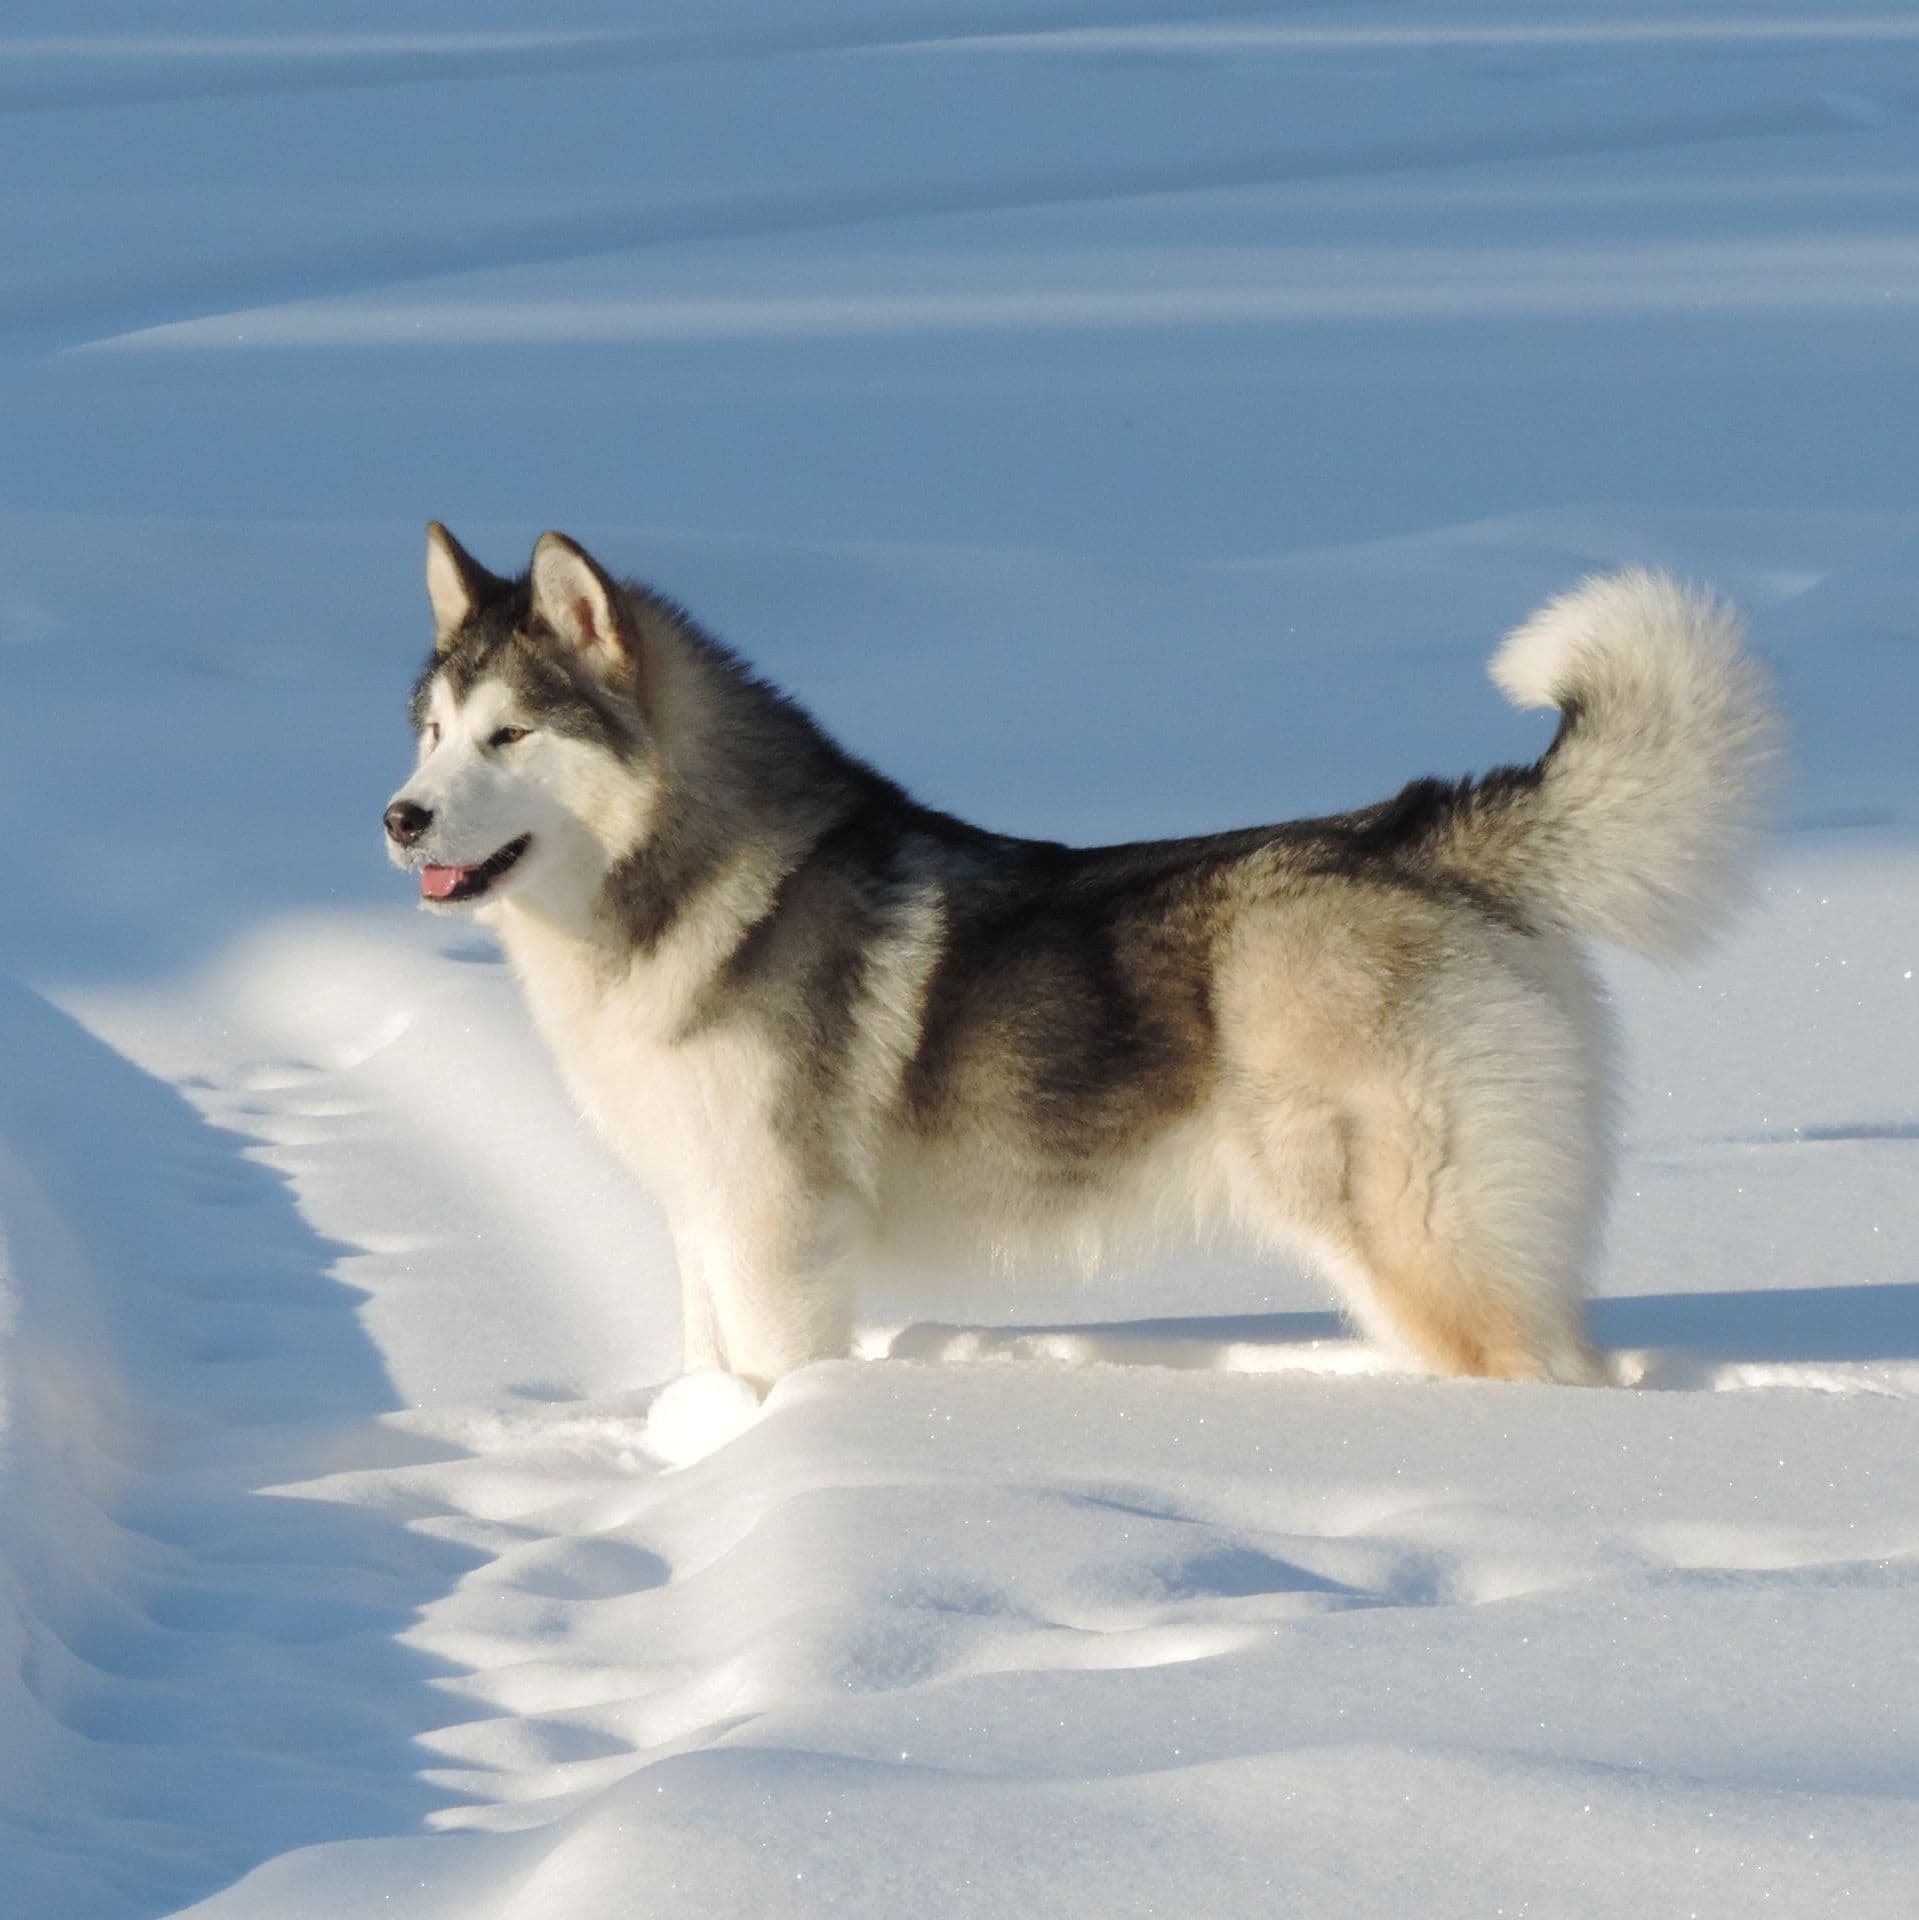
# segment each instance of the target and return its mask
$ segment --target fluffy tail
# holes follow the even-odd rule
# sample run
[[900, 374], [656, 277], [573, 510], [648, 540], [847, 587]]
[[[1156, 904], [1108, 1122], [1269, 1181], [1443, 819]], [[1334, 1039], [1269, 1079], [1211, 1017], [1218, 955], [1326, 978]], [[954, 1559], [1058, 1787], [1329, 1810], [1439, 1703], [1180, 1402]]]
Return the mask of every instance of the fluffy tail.
[[1660, 959], [1682, 959], [1719, 929], [1746, 895], [1749, 860], [1781, 731], [1766, 674], [1742, 645], [1742, 624], [1733, 609], [1708, 593], [1689, 590], [1664, 573], [1628, 571], [1590, 578], [1545, 606], [1505, 640], [1489, 665], [1493, 679], [1517, 706], [1560, 708], [1561, 732], [1538, 764], [1494, 775], [1464, 791], [1434, 849], [1441, 865], [1534, 920], [1607, 939]]

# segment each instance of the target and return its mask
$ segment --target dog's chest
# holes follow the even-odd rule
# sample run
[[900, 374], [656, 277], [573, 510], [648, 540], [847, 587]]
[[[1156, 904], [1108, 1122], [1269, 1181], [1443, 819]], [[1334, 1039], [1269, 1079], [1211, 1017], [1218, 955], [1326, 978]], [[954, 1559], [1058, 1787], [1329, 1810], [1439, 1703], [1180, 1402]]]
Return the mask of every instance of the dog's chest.
[[689, 1040], [674, 1036], [678, 1016], [672, 982], [639, 965], [611, 977], [570, 943], [508, 938], [509, 955], [534, 1020], [578, 1105], [615, 1154], [675, 1213], [725, 1189], [728, 1169], [753, 1156], [751, 1144], [762, 1132], [772, 1073], [765, 1048], [739, 1032], [715, 1031]]

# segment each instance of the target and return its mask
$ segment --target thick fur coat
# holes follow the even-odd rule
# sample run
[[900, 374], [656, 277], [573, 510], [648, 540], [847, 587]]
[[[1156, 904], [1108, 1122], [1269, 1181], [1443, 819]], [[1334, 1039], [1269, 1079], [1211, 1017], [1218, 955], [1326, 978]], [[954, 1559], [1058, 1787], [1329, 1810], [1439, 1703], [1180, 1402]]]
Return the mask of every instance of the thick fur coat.
[[1315, 1255], [1360, 1323], [1425, 1364], [1450, 1373], [1596, 1382], [1581, 1306], [1612, 1166], [1607, 1019], [1579, 943], [1594, 935], [1667, 959], [1683, 957], [1735, 906], [1776, 727], [1764, 682], [1727, 607], [1655, 573], [1595, 577], [1545, 608], [1503, 644], [1491, 670], [1513, 700], [1561, 711], [1559, 735], [1540, 761], [1455, 784], [1424, 780], [1363, 811], [1197, 838], [1083, 849], [991, 833], [925, 807], [849, 754], [664, 598], [613, 578], [562, 535], [545, 536], [525, 577], [495, 578], [436, 525], [427, 552], [436, 645], [414, 695], [419, 764], [386, 813], [390, 850], [439, 910], [472, 912], [493, 928], [581, 1107], [667, 1210], [682, 1267], [687, 1368], [726, 1368], [759, 1389], [808, 1361], [847, 1352], [860, 1270], [1066, 1257], [1090, 1268], [1177, 1236], [1227, 1229]]

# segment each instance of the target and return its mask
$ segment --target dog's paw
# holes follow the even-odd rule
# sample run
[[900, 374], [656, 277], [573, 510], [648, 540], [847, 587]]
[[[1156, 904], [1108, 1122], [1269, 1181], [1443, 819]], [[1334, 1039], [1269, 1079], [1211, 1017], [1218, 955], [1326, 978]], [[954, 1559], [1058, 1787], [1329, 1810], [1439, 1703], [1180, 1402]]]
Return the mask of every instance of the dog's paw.
[[669, 1466], [685, 1466], [719, 1449], [756, 1421], [760, 1411], [759, 1395], [750, 1383], [721, 1371], [701, 1371], [682, 1376], [665, 1387], [655, 1399], [648, 1412], [643, 1442], [648, 1452]]

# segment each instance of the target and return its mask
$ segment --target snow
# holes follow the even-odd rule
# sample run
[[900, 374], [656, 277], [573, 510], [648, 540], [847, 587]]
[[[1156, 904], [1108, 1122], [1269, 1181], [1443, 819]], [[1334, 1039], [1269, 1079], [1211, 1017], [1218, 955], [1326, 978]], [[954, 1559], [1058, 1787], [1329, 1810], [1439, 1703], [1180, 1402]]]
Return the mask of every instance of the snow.
[[[1919, 1274], [1918, 506], [1911, 488], [1919, 53], [1906, 15], [1749, 0], [1370, 5], [1215, 16], [1165, 0], [666, 5], [253, 7], [16, 0], [0, 41], [0, 666], [7, 889], [0, 952], [0, 1881], [29, 1920], [848, 1914], [1908, 1915], [1919, 1883]], [[377, 815], [406, 762], [403, 697], [426, 636], [420, 529], [434, 515], [497, 567], [556, 524], [686, 600], [857, 747], [935, 801], [1020, 830], [1105, 840], [1321, 811], [1542, 746], [1483, 678], [1498, 634], [1593, 567], [1647, 563], [1715, 583], [1745, 607], [1792, 716], [1795, 765], [1754, 911], [1707, 961], [1667, 974], [1607, 959], [1632, 1070], [1625, 1161], [1594, 1317], [1625, 1387], [1599, 1393], [1416, 1379], [1348, 1335], [1313, 1278], [1219, 1252], [1081, 1286], [974, 1283], [869, 1300], [856, 1359], [796, 1376], [757, 1411], [712, 1377], [680, 1383], [671, 1249], [656, 1213], [583, 1132], [482, 936], [416, 915], [378, 852]]]

